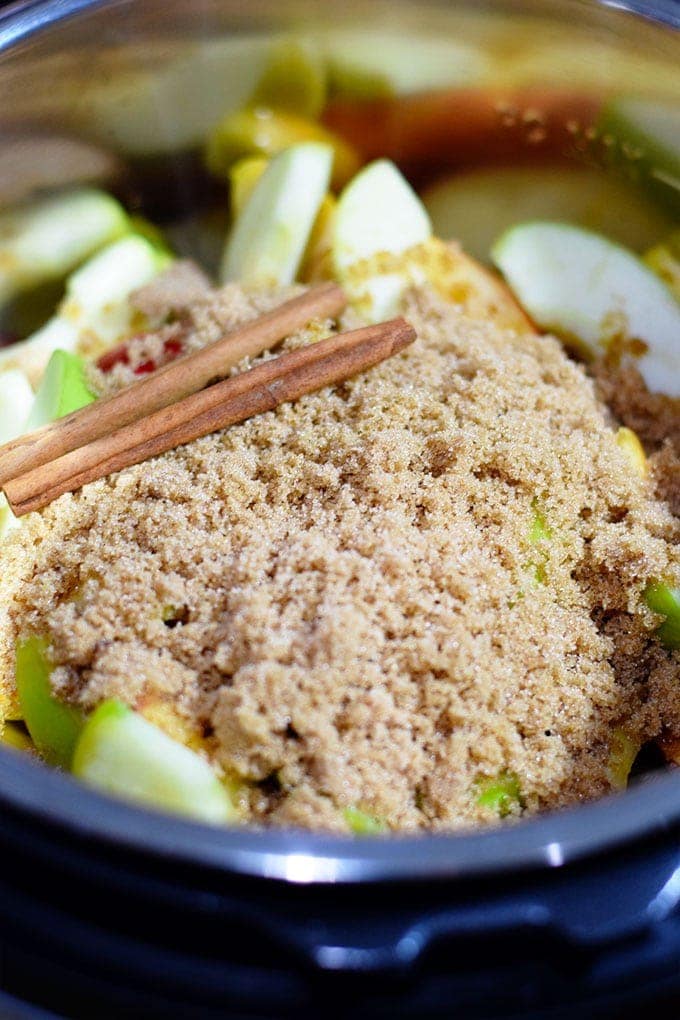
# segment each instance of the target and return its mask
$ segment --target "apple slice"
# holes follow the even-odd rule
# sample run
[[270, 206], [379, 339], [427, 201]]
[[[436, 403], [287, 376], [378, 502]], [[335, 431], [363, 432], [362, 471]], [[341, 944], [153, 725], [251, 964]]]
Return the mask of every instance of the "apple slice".
[[59, 348], [69, 351], [81, 350], [88, 355], [95, 355], [124, 338], [138, 326], [144, 325], [128, 300], [131, 293], [148, 282], [171, 263], [172, 257], [140, 235], [130, 234], [100, 251], [68, 278], [65, 296], [56, 313], [43, 327], [27, 339], [0, 350], [0, 367], [17, 365], [25, 371], [32, 383], [36, 386], [52, 352]]
[[10, 721], [6, 721], [0, 735], [0, 742], [9, 747], [17, 751], [28, 753], [34, 751], [34, 746], [29, 735], [21, 724]]
[[345, 821], [349, 829], [354, 835], [361, 836], [369, 836], [378, 835], [387, 831], [387, 827], [384, 821], [375, 816], [353, 805], [345, 808], [342, 813]]
[[0, 307], [20, 292], [52, 280], [62, 278], [97, 249], [123, 235], [129, 230], [129, 219], [120, 204], [108, 194], [92, 188], [78, 188], [46, 198], [40, 199], [0, 214]]
[[[405, 288], [415, 282], [422, 282], [425, 275], [409, 265], [393, 264], [384, 267], [379, 264], [383, 255], [398, 256], [428, 239], [432, 233], [429, 218], [420, 200], [403, 176], [389, 160], [378, 160], [365, 167], [347, 186], [339, 197], [332, 224], [332, 261], [335, 276], [346, 289], [350, 299], [370, 322], [380, 321], [393, 313]], [[419, 280], [414, 281], [414, 271]]]
[[375, 322], [398, 314], [405, 289], [429, 283], [445, 299], [463, 307], [469, 316], [493, 319], [500, 327], [524, 332], [534, 328], [503, 282], [453, 244], [445, 244], [432, 236], [429, 218], [419, 198], [394, 165], [387, 161], [378, 161], [365, 168], [340, 196], [331, 221], [333, 274], [344, 287], [353, 306], [369, 321]]
[[480, 82], [488, 75], [491, 63], [490, 58], [481, 49], [454, 39], [389, 32], [382, 28], [379, 32], [343, 30], [330, 32], [323, 41], [328, 65], [329, 86], [332, 93], [339, 96], [365, 99], [398, 95]]
[[[38, 392], [35, 397], [25, 374], [20, 369], [10, 369], [0, 374], [0, 442], [7, 442], [24, 432], [37, 428], [84, 406], [95, 399], [85, 383], [83, 362], [77, 357], [59, 349], [52, 355]], [[0, 540], [20, 526], [20, 522], [12, 512], [4, 495], [0, 494]], [[2, 429], [1, 422], [5, 412], [9, 418], [8, 427]], [[10, 392], [3, 392], [3, 387], [7, 387]]]
[[542, 221], [519, 224], [502, 235], [493, 247], [492, 256], [522, 306], [538, 326], [554, 333], [592, 357], [602, 356], [612, 343], [630, 341], [632, 346], [643, 344], [645, 349], [636, 363], [649, 389], [680, 397], [680, 371], [678, 367], [678, 353], [680, 349], [680, 306], [666, 286], [634, 254], [599, 235], [571, 225]]
[[120, 47], [112, 47], [110, 54], [100, 54], [96, 79], [83, 61], [83, 86], [78, 96], [73, 78], [69, 80], [68, 123], [83, 137], [100, 141], [117, 152], [142, 157], [166, 154], [174, 156], [179, 152], [199, 147], [215, 123], [229, 111], [237, 110], [248, 101], [262, 74], [272, 47], [273, 36], [239, 33], [212, 39], [203, 39], [200, 45], [194, 45], [186, 38], [173, 43], [168, 39], [158, 40], [154, 45], [140, 37], [126, 45], [124, 56]]
[[262, 107], [250, 107], [229, 115], [220, 122], [208, 136], [205, 152], [207, 169], [217, 178], [228, 179], [231, 166], [245, 157], [254, 156], [269, 158], [290, 148], [306, 143], [315, 143], [329, 146], [333, 151], [332, 185], [334, 189], [344, 186], [358, 170], [361, 164], [361, 159], [354, 149], [340, 136], [317, 122], [285, 110]]
[[269, 158], [262, 156], [248, 156], [240, 159], [230, 167], [229, 174], [230, 206], [232, 216], [235, 220], [241, 213], [254, 188], [270, 162]]
[[613, 144], [608, 147], [608, 160], [616, 162], [620, 168], [631, 173], [635, 180], [648, 187], [650, 191], [676, 213], [680, 212], [680, 104], [642, 97], [621, 97], [613, 100], [603, 108], [597, 126], [603, 137], [611, 138]]
[[25, 373], [17, 368], [13, 368], [0, 373], [0, 444], [6, 443], [21, 434], [34, 402], [33, 390]]
[[680, 649], [680, 588], [660, 582], [651, 585], [645, 590], [644, 599], [647, 607], [665, 619], [657, 629], [656, 634], [663, 645], [670, 649]]
[[66, 768], [70, 767], [74, 748], [83, 724], [83, 716], [79, 709], [59, 701], [53, 694], [50, 679], [53, 667], [49, 657], [47, 642], [42, 638], [32, 636], [20, 642], [16, 651], [15, 677], [21, 715], [38, 751], [48, 762]]
[[666, 284], [671, 290], [678, 301], [680, 301], [680, 231], [675, 231], [672, 235], [646, 252], [644, 256], [644, 261]]
[[225, 247], [221, 275], [223, 281], [237, 280], [252, 286], [284, 286], [294, 281], [316, 217], [329, 185], [333, 154], [330, 146], [312, 142], [293, 146], [273, 158], [255, 185], [234, 227]]
[[96, 399], [86, 385], [84, 372], [85, 364], [78, 356], [63, 350], [57, 350], [52, 355], [46, 369], [30, 413], [25, 425], [25, 431], [31, 431], [56, 420], [92, 402]]
[[520, 222], [546, 218], [570, 222], [601, 233], [616, 242], [640, 251], [649, 247], [672, 229], [672, 218], [664, 214], [651, 199], [632, 186], [601, 170], [576, 165], [570, 166], [511, 166], [499, 168], [481, 168], [444, 178], [425, 191], [422, 197], [432, 221], [434, 234], [445, 239], [455, 238], [469, 255], [487, 261], [493, 242], [502, 232]]
[[480, 777], [474, 784], [477, 804], [497, 814], [502, 818], [511, 813], [518, 813], [522, 806], [522, 796], [519, 780], [515, 773], [506, 770], [499, 773], [497, 777]]
[[622, 728], [616, 727], [612, 732], [609, 750], [609, 760], [607, 770], [607, 774], [613, 789], [623, 790], [627, 788], [630, 772], [641, 747], [640, 740], [634, 738]]
[[14, 515], [4, 494], [0, 494], [0, 541], [2, 541], [13, 531], [21, 526], [18, 518]]
[[327, 87], [327, 74], [324, 59], [319, 49], [311, 39], [301, 37], [283, 39], [273, 44], [268, 54], [266, 63], [248, 105], [287, 110], [311, 119], [317, 118], [325, 106]]
[[25, 426], [25, 431], [31, 431], [56, 420], [94, 401], [96, 397], [87, 386], [85, 379], [85, 362], [75, 354], [59, 349], [52, 354], [35, 397], [34, 403]]
[[334, 222], [333, 245], [333, 259], [336, 270], [342, 275], [352, 264], [381, 252], [400, 253], [428, 239], [433, 234], [429, 217], [422, 203], [396, 166], [388, 160], [377, 160], [361, 170], [346, 187], [339, 198]]
[[184, 815], [212, 824], [222, 824], [236, 821], [237, 813], [226, 790], [206, 760], [198, 754], [173, 739], [119, 701], [109, 700], [102, 703], [87, 720], [75, 749], [72, 771], [80, 779], [104, 793], [141, 803], [157, 809]]
[[637, 434], [631, 429], [625, 426], [618, 427], [615, 437], [616, 442], [626, 457], [633, 471], [641, 478], [646, 478], [649, 473], [649, 467], [644, 448]]

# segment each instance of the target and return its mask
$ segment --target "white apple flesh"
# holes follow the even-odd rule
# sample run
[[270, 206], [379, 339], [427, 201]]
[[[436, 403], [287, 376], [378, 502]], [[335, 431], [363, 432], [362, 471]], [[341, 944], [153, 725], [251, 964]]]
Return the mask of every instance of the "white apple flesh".
[[381, 254], [399, 255], [429, 239], [432, 233], [430, 221], [423, 204], [403, 176], [389, 160], [378, 160], [365, 167], [345, 188], [339, 198], [334, 216], [332, 232], [332, 259], [335, 276], [347, 291], [349, 298], [369, 321], [376, 322], [395, 314], [404, 290], [415, 282], [424, 282], [424, 276], [417, 266], [404, 265], [402, 270], [381, 272], [374, 259]]
[[51, 355], [56, 350], [77, 351], [82, 338], [104, 349], [125, 338], [131, 327], [135, 313], [129, 301], [131, 293], [148, 282], [171, 263], [172, 258], [140, 235], [131, 234], [101, 250], [69, 277], [64, 298], [55, 315], [40, 329], [26, 339], [0, 350], [0, 367], [17, 365], [25, 371], [33, 384], [37, 385]]
[[642, 341], [646, 350], [635, 362], [649, 390], [680, 397], [680, 305], [665, 284], [632, 253], [601, 236], [571, 225], [542, 221], [519, 224], [503, 234], [493, 247], [492, 256], [522, 307], [542, 330], [552, 332], [589, 353], [594, 358], [604, 355], [612, 341]]
[[21, 434], [24, 425], [29, 415], [34, 402], [33, 390], [25, 373], [19, 369], [15, 368], [0, 373], [0, 445], [8, 442]]
[[428, 239], [433, 234], [429, 217], [421, 201], [394, 164], [387, 160], [378, 160], [365, 167], [344, 189], [338, 201], [334, 226], [333, 259], [336, 270], [341, 274], [355, 263], [381, 252], [400, 253]]
[[0, 215], [0, 306], [18, 293], [45, 282], [63, 277], [99, 248], [128, 232], [130, 228], [128, 216], [117, 201], [105, 193], [92, 188], [77, 188], [46, 198], [34, 200]]
[[75, 748], [72, 770], [77, 777], [104, 793], [213, 824], [224, 824], [236, 819], [237, 813], [226, 790], [206, 760], [119, 702], [112, 700], [102, 703], [87, 720]]
[[220, 276], [223, 282], [238, 281], [250, 286], [274, 287], [288, 285], [294, 281], [319, 209], [329, 186], [333, 157], [332, 148], [322, 143], [311, 142], [292, 146], [273, 158], [257, 181], [233, 227], [225, 248]]

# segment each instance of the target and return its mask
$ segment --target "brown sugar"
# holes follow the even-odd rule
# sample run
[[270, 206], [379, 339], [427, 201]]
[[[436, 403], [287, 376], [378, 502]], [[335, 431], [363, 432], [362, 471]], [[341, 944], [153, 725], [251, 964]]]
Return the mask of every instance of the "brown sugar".
[[[678, 522], [621, 453], [592, 383], [554, 339], [515, 334], [469, 318], [425, 289], [409, 293], [404, 311], [419, 333], [413, 348], [348, 383], [310, 396], [60, 498], [7, 543], [0, 585], [0, 675], [10, 678], [16, 636], [34, 632], [50, 636], [57, 691], [88, 709], [113, 695], [136, 707], [159, 701], [203, 736], [203, 750], [226, 775], [242, 783], [253, 823], [345, 830], [344, 808], [358, 806], [396, 829], [447, 829], [496, 821], [496, 812], [479, 803], [479, 782], [508, 771], [517, 777], [522, 795], [511, 811], [535, 812], [594, 797], [611, 790], [615, 732], [623, 729], [635, 743], [680, 730], [679, 655], [662, 649], [652, 635], [657, 620], [643, 605], [642, 594], [650, 579], [679, 577]], [[282, 300], [281, 294], [251, 295], [232, 285], [190, 306], [188, 346], [196, 346]], [[326, 334], [332, 324], [320, 323], [286, 342], [290, 348]], [[105, 382], [110, 388], [129, 380], [132, 367], [119, 365]]]

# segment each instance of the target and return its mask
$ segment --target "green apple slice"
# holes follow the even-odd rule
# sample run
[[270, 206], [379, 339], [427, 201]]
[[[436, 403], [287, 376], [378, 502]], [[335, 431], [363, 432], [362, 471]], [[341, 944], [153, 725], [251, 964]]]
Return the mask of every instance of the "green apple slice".
[[350, 300], [368, 321], [378, 322], [396, 313], [400, 299], [406, 287], [424, 281], [424, 272], [415, 264], [405, 263], [389, 270], [379, 264], [381, 255], [399, 255], [429, 239], [432, 233], [429, 217], [422, 203], [401, 173], [389, 160], [378, 160], [365, 167], [344, 189], [337, 202], [332, 225], [331, 256], [335, 276], [346, 290]]
[[395, 165], [387, 160], [378, 160], [365, 167], [346, 187], [339, 197], [334, 224], [333, 259], [336, 270], [341, 273], [357, 262], [381, 252], [399, 253], [428, 239], [432, 232], [431, 224], [425, 207]]
[[378, 32], [342, 30], [329, 33], [323, 41], [327, 60], [330, 90], [337, 95], [366, 99], [391, 96], [460, 85], [470, 86], [483, 80], [490, 68], [490, 59], [481, 49], [449, 38], [391, 33], [382, 29]]
[[644, 261], [666, 284], [671, 290], [678, 301], [680, 301], [680, 231], [676, 231], [664, 241], [655, 245], [644, 254]]
[[676, 214], [680, 211], [680, 104], [639, 97], [620, 97], [612, 101], [603, 109], [598, 125], [603, 137], [608, 137], [612, 142], [608, 149], [608, 159], [615, 162], [634, 179], [650, 189], [655, 196], [666, 203]]
[[639, 251], [644, 251], [672, 229], [672, 218], [664, 214], [651, 199], [630, 185], [601, 170], [576, 165], [568, 168], [555, 166], [483, 168], [445, 178], [428, 189], [423, 195], [423, 201], [431, 218], [435, 235], [447, 239], [456, 239], [467, 253], [486, 262], [493, 242], [502, 232], [521, 222], [547, 218], [569, 222], [603, 234], [611, 240]]
[[[0, 442], [5, 443], [24, 432], [37, 428], [84, 406], [96, 399], [86, 385], [84, 374], [84, 363], [76, 356], [62, 350], [56, 350], [51, 358], [37, 394], [35, 397], [25, 374], [19, 369], [9, 369], [0, 374]], [[12, 512], [4, 495], [0, 495], [0, 540], [20, 526], [20, 522]]]
[[109, 67], [106, 54], [99, 62], [96, 80], [87, 74], [81, 97], [71, 98], [68, 112], [69, 122], [85, 137], [94, 139], [119, 152], [140, 157], [170, 154], [200, 146], [213, 126], [228, 112], [237, 110], [247, 103], [261, 76], [274, 40], [266, 35], [236, 34], [191, 45], [185, 39], [180, 41], [174, 56], [168, 39], [159, 40], [155, 52], [148, 40], [127, 46], [121, 59], [121, 48], [111, 48]]
[[65, 296], [54, 317], [29, 338], [0, 350], [0, 366], [17, 364], [25, 370], [31, 380], [37, 382], [51, 355], [58, 348], [74, 352], [82, 345], [95, 354], [125, 338], [132, 329], [137, 316], [129, 301], [131, 292], [147, 283], [171, 263], [172, 257], [141, 235], [130, 234], [101, 250], [68, 278]]
[[17, 751], [26, 752], [30, 752], [34, 750], [34, 746], [29, 735], [21, 724], [10, 721], [6, 721], [0, 735], [0, 742], [9, 747]]
[[250, 105], [289, 110], [298, 115], [312, 119], [319, 117], [326, 102], [327, 77], [325, 64], [319, 49], [311, 40], [302, 38], [297, 39], [291, 38], [274, 43], [268, 55], [267, 61], [254, 91], [250, 98]]
[[610, 782], [615, 789], [622, 790], [626, 789], [632, 767], [640, 750], [640, 741], [634, 738], [622, 728], [615, 728], [612, 732], [610, 743], [607, 773]]
[[47, 642], [42, 638], [32, 636], [18, 643], [16, 654], [15, 678], [21, 714], [37, 750], [48, 762], [66, 768], [70, 767], [74, 749], [83, 724], [83, 715], [79, 710], [58, 700], [53, 694], [50, 679], [53, 667], [49, 657]]
[[237, 812], [227, 792], [206, 760], [196, 753], [173, 739], [119, 701], [109, 700], [101, 704], [87, 720], [75, 749], [72, 771], [80, 779], [104, 793], [213, 824], [225, 824], [236, 820]]
[[599, 235], [571, 225], [544, 221], [536, 221], [518, 225], [503, 234], [493, 247], [492, 256], [521, 305], [539, 327], [556, 334], [593, 357], [604, 354], [613, 341], [626, 339], [644, 342], [646, 350], [636, 363], [649, 389], [680, 397], [680, 371], [677, 363], [680, 346], [680, 305], [666, 286], [634, 254]]
[[306, 143], [315, 143], [330, 146], [333, 152], [333, 161], [331, 185], [336, 190], [346, 184], [361, 166], [361, 158], [357, 151], [339, 135], [317, 122], [283, 109], [264, 107], [249, 107], [224, 117], [208, 136], [205, 149], [205, 160], [209, 172], [219, 178], [228, 179], [232, 165], [243, 158], [255, 156], [270, 158], [290, 148]]
[[656, 635], [663, 645], [670, 649], [680, 649], [680, 588], [675, 588], [668, 584], [660, 582], [651, 585], [645, 590], [644, 600], [649, 609], [665, 618], [663, 622], [656, 630]]
[[21, 434], [34, 402], [33, 390], [25, 373], [17, 368], [13, 368], [0, 373], [0, 444], [6, 443]]
[[123, 235], [129, 230], [129, 219], [120, 204], [106, 193], [90, 188], [79, 188], [39, 200], [35, 200], [0, 215], [0, 307], [20, 292], [51, 280], [63, 277], [97, 249]]
[[475, 783], [476, 799], [477, 804], [496, 813], [501, 817], [505, 817], [512, 811], [514, 806], [522, 807], [522, 800], [521, 789], [518, 777], [513, 772], [503, 771], [496, 777], [479, 778]]
[[329, 185], [333, 154], [329, 145], [312, 142], [293, 146], [272, 159], [255, 185], [228, 239], [223, 258], [221, 277], [224, 282], [235, 280], [254, 286], [281, 286], [289, 284], [295, 279], [316, 217]]
[[12, 532], [20, 527], [20, 520], [14, 515], [4, 494], [0, 494], [0, 541], [2, 541]]
[[25, 425], [25, 431], [31, 431], [66, 415], [94, 401], [95, 397], [87, 386], [84, 373], [85, 367], [84, 362], [78, 356], [63, 350], [57, 350], [52, 355], [46, 369], [30, 413]]
[[343, 817], [349, 829], [356, 835], [364, 836], [377, 835], [387, 831], [387, 826], [382, 820], [371, 814], [355, 806], [349, 806], [343, 810]]

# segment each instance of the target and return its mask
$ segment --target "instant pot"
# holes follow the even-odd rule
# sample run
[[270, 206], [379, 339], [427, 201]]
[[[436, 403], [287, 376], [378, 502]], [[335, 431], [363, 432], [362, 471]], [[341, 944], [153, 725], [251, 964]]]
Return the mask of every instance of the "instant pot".
[[[165, 1018], [475, 1017], [620, 1017], [637, 1014], [641, 1006], [672, 1011], [680, 1005], [680, 774], [661, 767], [644, 771], [624, 794], [545, 817], [482, 832], [414, 837], [343, 838], [288, 831], [218, 830], [108, 800], [19, 754], [0, 749], [0, 1017]], [[677, 60], [680, 53], [680, 4], [593, 0], [387, 3], [345, 5], [273, 0], [38, 0], [11, 5], [0, 12], [0, 150], [7, 139], [59, 131], [110, 145], [130, 195], [161, 218], [202, 208], [211, 188], [198, 171], [197, 140], [222, 100], [215, 90], [212, 42], [273, 29], [341, 23], [474, 35], [477, 41], [514, 32], [527, 37], [536, 26], [556, 39], [569, 23], [601, 42], [613, 63], [598, 69], [603, 80], [614, 71], [620, 45]], [[95, 86], [143, 67], [152, 86], [144, 95], [121, 88], [120, 118], [101, 123]], [[164, 70], [185, 48], [190, 57], [183, 85], [168, 94]], [[48, 183], [53, 166], [23, 168]]]

